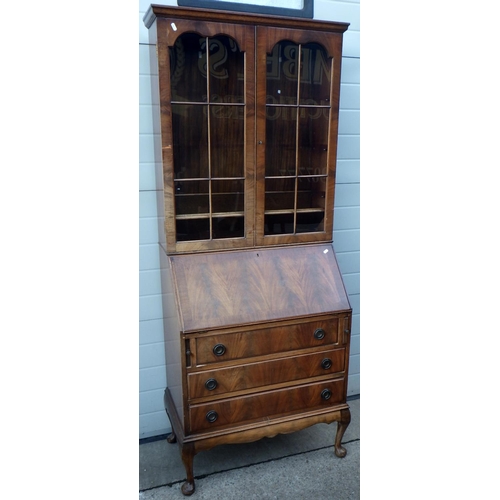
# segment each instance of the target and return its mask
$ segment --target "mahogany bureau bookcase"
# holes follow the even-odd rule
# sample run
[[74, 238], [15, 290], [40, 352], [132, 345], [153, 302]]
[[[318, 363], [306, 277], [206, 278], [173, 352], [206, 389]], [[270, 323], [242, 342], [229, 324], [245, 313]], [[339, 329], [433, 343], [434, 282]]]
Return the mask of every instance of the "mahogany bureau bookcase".
[[[349, 24], [251, 14], [151, 5], [144, 19], [153, 46], [151, 66], [159, 72], [153, 79], [153, 99], [159, 99], [155, 151], [159, 184], [160, 246], [161, 259], [166, 265], [165, 287], [173, 286], [178, 320], [178, 329], [165, 328], [167, 384], [164, 401], [173, 431], [168, 441], [178, 441], [187, 477], [182, 489], [184, 496], [194, 493], [193, 463], [195, 454], [221, 444], [246, 442], [302, 429], [314, 424], [338, 422], [333, 450], [341, 458], [347, 453], [340, 443], [351, 417], [346, 398], [352, 310], [347, 297], [332, 245], [342, 37]], [[170, 289], [163, 289], [164, 301], [173, 296]]]

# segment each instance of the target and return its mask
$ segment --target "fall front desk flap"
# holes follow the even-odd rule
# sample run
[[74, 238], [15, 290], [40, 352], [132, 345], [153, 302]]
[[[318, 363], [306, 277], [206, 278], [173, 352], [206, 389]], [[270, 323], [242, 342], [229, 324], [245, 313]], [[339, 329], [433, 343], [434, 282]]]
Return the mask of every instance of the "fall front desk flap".
[[173, 274], [182, 331], [186, 332], [279, 320], [332, 313], [351, 310], [331, 244], [314, 245], [198, 254], [169, 256]]

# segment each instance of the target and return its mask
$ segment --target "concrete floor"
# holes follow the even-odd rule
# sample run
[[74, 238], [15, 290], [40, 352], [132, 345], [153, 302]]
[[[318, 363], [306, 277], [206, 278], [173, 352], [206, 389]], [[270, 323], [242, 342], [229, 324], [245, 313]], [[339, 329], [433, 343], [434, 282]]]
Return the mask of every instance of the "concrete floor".
[[[342, 459], [336, 457], [332, 449], [337, 424], [319, 424], [295, 433], [268, 438], [248, 444], [224, 445], [200, 453], [194, 458], [195, 492], [191, 498], [199, 500], [217, 499], [224, 500], [270, 499], [313, 500], [318, 498], [336, 500], [360, 499], [360, 399], [348, 401], [351, 409], [351, 422], [343, 437], [343, 445], [347, 450], [347, 456]], [[163, 500], [184, 498], [180, 489], [186, 477], [177, 444], [169, 444], [164, 439], [139, 445], [140, 500]]]

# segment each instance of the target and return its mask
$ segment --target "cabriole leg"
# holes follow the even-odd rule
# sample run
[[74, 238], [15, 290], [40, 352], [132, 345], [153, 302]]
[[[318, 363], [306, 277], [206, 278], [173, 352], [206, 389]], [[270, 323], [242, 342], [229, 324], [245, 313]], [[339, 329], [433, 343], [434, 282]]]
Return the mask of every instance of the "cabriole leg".
[[336, 456], [341, 458], [346, 457], [347, 451], [341, 444], [342, 439], [345, 432], [351, 420], [350, 409], [343, 409], [341, 412], [341, 418], [338, 422], [337, 431], [335, 439], [335, 452]]
[[195, 490], [194, 478], [193, 473], [193, 464], [195, 452], [193, 444], [189, 443], [182, 446], [181, 453], [182, 459], [186, 472], [187, 477], [186, 482], [182, 485], [181, 490], [184, 495], [188, 496], [193, 494]]

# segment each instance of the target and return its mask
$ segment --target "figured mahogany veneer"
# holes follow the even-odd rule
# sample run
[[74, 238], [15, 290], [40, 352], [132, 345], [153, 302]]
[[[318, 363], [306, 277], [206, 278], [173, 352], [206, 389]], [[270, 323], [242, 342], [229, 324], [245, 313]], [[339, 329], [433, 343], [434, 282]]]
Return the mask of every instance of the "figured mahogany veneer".
[[[215, 253], [175, 255], [169, 257], [180, 320], [183, 370], [183, 417], [172, 417], [176, 412], [171, 396], [166, 397], [167, 411], [173, 422], [177, 420], [182, 443], [194, 439], [197, 444], [193, 450], [206, 449], [208, 436], [218, 435], [216, 443], [231, 442], [243, 433], [252, 441], [250, 429], [273, 423], [273, 432], [293, 432], [314, 416], [322, 422], [339, 421], [339, 436], [345, 429], [348, 409], [346, 401], [351, 312], [331, 243]], [[189, 477], [190, 455], [182, 444]], [[344, 452], [337, 438], [336, 452], [340, 457]], [[187, 491], [192, 491], [189, 479], [186, 484]]]
[[[196, 364], [205, 364], [268, 354], [284, 352], [311, 347], [316, 347], [329, 344], [336, 344], [338, 340], [338, 329], [339, 321], [336, 319], [329, 322], [322, 321], [277, 327], [251, 330], [237, 333], [213, 335], [208, 337], [197, 338], [195, 345], [196, 359]], [[216, 345], [223, 345], [225, 350], [224, 354], [218, 355], [213, 351]]]
[[[217, 427], [237, 423], [245, 423], [254, 419], [262, 419], [267, 422], [275, 416], [300, 411], [307, 409], [312, 410], [323, 407], [331, 407], [343, 401], [345, 382], [344, 379], [329, 381], [263, 392], [257, 394], [206, 403], [190, 405], [190, 416], [192, 433], [207, 429], [213, 429]], [[209, 419], [212, 414], [214, 420]]]
[[344, 372], [345, 348], [339, 349], [330, 349], [311, 354], [305, 354], [249, 363], [239, 363], [238, 365], [194, 373], [188, 373], [188, 382], [190, 399], [223, 395], [239, 391], [258, 388], [272, 384], [278, 384], [315, 377], [328, 376], [336, 372]]
[[[257, 323], [331, 313], [333, 311], [348, 311], [350, 307], [346, 296], [341, 277], [331, 244], [258, 249], [245, 251], [170, 256], [175, 281], [181, 320], [181, 327], [184, 332], [213, 329], [233, 325]], [[292, 328], [288, 334], [294, 334]]]
[[[340, 458], [347, 453], [340, 443], [351, 418], [346, 402], [352, 313], [332, 246], [342, 39], [348, 24], [199, 9], [180, 8], [152, 5], [144, 18], [150, 34], [152, 69], [158, 68], [158, 78], [152, 78], [152, 95], [160, 101], [154, 124], [156, 171], [158, 189], [159, 233], [163, 305], [165, 313], [165, 354], [168, 386], [163, 397], [173, 431], [167, 442], [178, 442], [187, 474], [181, 492], [188, 496], [195, 491], [193, 463], [195, 454], [221, 444], [241, 443], [296, 431], [318, 423], [338, 422], [333, 451]], [[174, 299], [177, 315], [170, 314]]]

